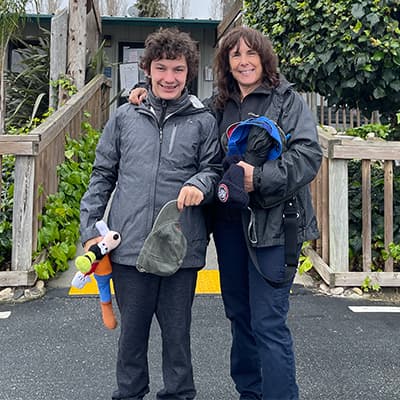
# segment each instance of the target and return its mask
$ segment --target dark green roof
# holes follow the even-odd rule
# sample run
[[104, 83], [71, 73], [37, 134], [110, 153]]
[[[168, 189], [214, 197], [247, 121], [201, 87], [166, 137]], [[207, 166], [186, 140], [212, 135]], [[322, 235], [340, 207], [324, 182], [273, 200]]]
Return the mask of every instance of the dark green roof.
[[29, 20], [36, 20], [50, 22], [53, 15], [49, 14], [26, 14], [25, 18], [26, 17]]
[[220, 22], [220, 21], [209, 19], [199, 19], [169, 18], [156, 18], [134, 17], [114, 17], [102, 16], [101, 19], [102, 25], [125, 25], [127, 24], [135, 26], [169, 26], [184, 27], [188, 27], [188, 25], [193, 28], [216, 28]]
[[220, 22], [219, 20], [205, 19], [187, 19], [179, 18], [181, 19], [161, 18], [135, 17], [102, 16], [102, 25], [123, 25], [127, 24], [137, 26], [185, 26], [192, 25], [200, 28], [207, 27], [211, 28], [213, 27], [217, 27]]
[[[101, 16], [102, 25], [123, 25], [127, 24], [133, 26], [174, 26], [181, 27], [191, 25], [198, 28], [216, 28], [220, 22], [219, 20], [205, 19], [185, 19], [181, 18], [177, 19], [165, 18], [130, 17], [116, 16]], [[50, 21], [53, 15], [49, 14], [27, 14], [26, 17], [30, 20], [38, 19], [41, 21]]]

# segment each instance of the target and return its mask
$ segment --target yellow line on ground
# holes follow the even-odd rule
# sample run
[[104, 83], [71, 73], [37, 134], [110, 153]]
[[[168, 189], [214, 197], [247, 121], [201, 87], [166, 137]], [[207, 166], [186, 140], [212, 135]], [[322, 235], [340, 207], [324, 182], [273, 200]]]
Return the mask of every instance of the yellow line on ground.
[[[219, 271], [217, 270], [208, 270], [204, 269], [200, 271], [199, 270], [196, 288], [196, 294], [220, 294], [221, 292], [220, 288]], [[91, 281], [86, 284], [83, 289], [78, 289], [72, 286], [69, 291], [69, 295], [98, 295], [98, 289], [94, 277], [90, 275]], [[114, 289], [111, 282], [111, 291], [114, 295]]]

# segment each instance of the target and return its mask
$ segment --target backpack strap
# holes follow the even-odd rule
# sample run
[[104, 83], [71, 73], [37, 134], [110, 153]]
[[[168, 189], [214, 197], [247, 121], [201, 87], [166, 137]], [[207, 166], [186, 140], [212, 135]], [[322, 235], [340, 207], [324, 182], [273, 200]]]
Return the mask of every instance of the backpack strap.
[[[283, 216], [284, 222], [285, 250], [285, 262], [287, 269], [287, 276], [291, 276], [289, 270], [292, 268], [297, 268], [298, 263], [297, 248], [298, 221], [299, 215], [297, 207], [297, 198], [294, 196], [285, 201]], [[278, 121], [281, 115], [284, 98], [284, 94], [288, 91], [291, 86], [291, 84], [285, 84], [279, 86], [272, 91], [273, 96], [272, 101], [275, 107], [273, 107], [274, 120], [279, 128]]]
[[271, 93], [272, 99], [272, 103], [274, 106], [268, 114], [268, 116], [265, 112], [265, 116], [269, 117], [271, 119], [278, 125], [278, 121], [279, 121], [285, 96], [284, 97], [285, 93], [294, 85], [289, 84], [287, 81], [283, 81], [278, 87], [272, 89]]
[[284, 212], [283, 216], [284, 220], [285, 249], [285, 262], [287, 268], [297, 268], [298, 263], [297, 248], [297, 241], [298, 223], [299, 213], [297, 207], [297, 200], [295, 196], [285, 202]]

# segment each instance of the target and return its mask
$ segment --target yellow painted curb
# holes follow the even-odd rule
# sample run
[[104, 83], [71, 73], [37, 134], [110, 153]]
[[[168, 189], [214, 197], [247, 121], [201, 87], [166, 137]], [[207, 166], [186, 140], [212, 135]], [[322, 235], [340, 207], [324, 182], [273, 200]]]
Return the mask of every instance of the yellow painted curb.
[[[82, 289], [78, 289], [74, 287], [71, 287], [69, 291], [69, 295], [97, 295], [99, 294], [97, 285], [96, 281], [93, 276], [94, 275], [90, 275], [90, 282], [87, 283]], [[114, 289], [112, 279], [111, 282], [111, 293], [114, 294]]]
[[[220, 294], [221, 292], [220, 287], [219, 270], [204, 270], [199, 271], [198, 276], [196, 288], [196, 294]], [[97, 285], [93, 275], [89, 277], [91, 279], [82, 289], [78, 289], [72, 286], [69, 291], [69, 295], [97, 295], [99, 294]], [[111, 291], [114, 295], [114, 289], [111, 280]]]
[[217, 270], [208, 270], [204, 269], [199, 271], [198, 276], [196, 288], [196, 294], [221, 294], [219, 271]]

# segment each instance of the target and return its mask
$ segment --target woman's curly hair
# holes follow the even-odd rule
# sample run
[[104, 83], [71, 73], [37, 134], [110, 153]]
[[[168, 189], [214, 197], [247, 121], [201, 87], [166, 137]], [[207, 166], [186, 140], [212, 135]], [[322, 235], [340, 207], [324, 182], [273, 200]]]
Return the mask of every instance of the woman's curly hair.
[[260, 32], [251, 28], [241, 26], [230, 30], [222, 40], [217, 51], [215, 59], [214, 67], [217, 89], [217, 95], [215, 101], [217, 109], [222, 110], [229, 97], [234, 93], [240, 93], [238, 85], [231, 72], [229, 60], [229, 52], [233, 49], [239, 47], [241, 37], [249, 48], [256, 51], [260, 57], [263, 71], [262, 84], [267, 87], [275, 87], [279, 85], [278, 58], [269, 39]]
[[199, 58], [196, 42], [192, 39], [188, 33], [182, 32], [175, 28], [160, 28], [160, 29], [150, 34], [145, 41], [145, 48], [144, 53], [140, 60], [140, 67], [144, 70], [148, 72], [150, 71], [151, 61], [158, 60], [165, 58], [171, 60], [176, 59], [182, 56], [186, 59], [188, 70], [187, 83], [191, 82], [197, 75]]

